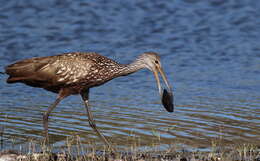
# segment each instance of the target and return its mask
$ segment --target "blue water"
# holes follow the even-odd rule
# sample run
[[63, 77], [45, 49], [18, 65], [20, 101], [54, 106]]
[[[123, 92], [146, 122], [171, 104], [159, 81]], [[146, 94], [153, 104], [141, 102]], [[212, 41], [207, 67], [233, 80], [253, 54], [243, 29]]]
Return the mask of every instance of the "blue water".
[[[117, 78], [102, 86], [90, 90], [90, 101], [97, 125], [102, 132], [113, 144], [125, 147], [131, 147], [137, 139], [141, 147], [149, 147], [160, 141], [160, 145], [180, 145], [194, 148], [211, 147], [214, 140], [225, 146], [248, 143], [260, 145], [260, 9], [260, 1], [246, 0], [183, 0], [141, 1], [137, 0], [125, 1], [114, 0], [110, 1], [102, 0], [93, 1], [45, 0], [22, 0], [20, 1], [6, 1], [0, 5], [0, 71], [4, 71], [5, 66], [18, 60], [32, 57], [53, 55], [73, 51], [94, 51], [111, 58], [121, 63], [128, 63], [135, 59], [138, 55], [146, 51], [152, 51], [160, 53], [163, 66], [175, 93], [175, 104], [176, 108], [174, 113], [167, 113], [161, 104], [155, 81], [151, 72], [144, 70], [122, 78]], [[42, 138], [42, 114], [54, 100], [56, 95], [41, 89], [37, 89], [20, 84], [6, 84], [7, 75], [0, 75], [0, 126], [4, 129], [3, 142], [3, 148], [18, 148], [32, 140], [39, 143]], [[81, 142], [86, 145], [90, 143], [103, 144], [89, 126], [82, 101], [79, 96], [71, 96], [63, 101], [53, 112], [50, 117], [50, 132], [52, 144], [57, 147], [65, 146], [67, 138], [77, 135], [81, 137]]]

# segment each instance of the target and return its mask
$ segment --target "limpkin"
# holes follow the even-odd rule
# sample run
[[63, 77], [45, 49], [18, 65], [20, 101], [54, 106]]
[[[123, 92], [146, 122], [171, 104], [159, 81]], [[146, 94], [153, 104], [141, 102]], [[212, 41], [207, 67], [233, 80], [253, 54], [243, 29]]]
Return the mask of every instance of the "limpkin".
[[[61, 100], [70, 95], [80, 94], [83, 100], [85, 105], [89, 123], [90, 125], [100, 138], [111, 148], [110, 144], [107, 140], [98, 130], [89, 107], [89, 88], [101, 85], [109, 81], [114, 78], [121, 76], [125, 76], [147, 67], [154, 74], [162, 101], [164, 106], [168, 112], [173, 112], [173, 100], [172, 89], [168, 82], [165, 74], [162, 68], [159, 55], [154, 52], [146, 52], [142, 54], [132, 63], [126, 65], [118, 63], [108, 58], [93, 52], [74, 52], [72, 53], [65, 53], [60, 55], [43, 57], [36, 57], [19, 61], [13, 64], [9, 65], [5, 68], [6, 72], [9, 76], [6, 83], [15, 83], [19, 82], [34, 87], [38, 87], [58, 94], [54, 103], [48, 107], [48, 110], [43, 115], [43, 123], [45, 138], [48, 138], [48, 118], [52, 110], [58, 105]], [[158, 73], [160, 73], [168, 89], [163, 91], [162, 90]]]

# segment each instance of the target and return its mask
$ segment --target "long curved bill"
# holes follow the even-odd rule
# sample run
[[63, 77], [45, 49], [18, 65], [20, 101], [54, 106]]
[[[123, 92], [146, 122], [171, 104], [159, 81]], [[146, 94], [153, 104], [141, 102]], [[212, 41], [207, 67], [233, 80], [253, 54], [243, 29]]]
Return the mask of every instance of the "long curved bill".
[[[172, 112], [174, 111], [173, 98], [173, 92], [171, 86], [170, 86], [165, 74], [162, 68], [158, 67], [156, 68], [157, 70], [153, 71], [157, 84], [160, 96], [161, 96], [162, 103], [165, 108], [168, 112]], [[161, 75], [163, 80], [166, 85], [167, 89], [164, 89], [162, 92], [162, 89], [160, 81], [158, 74], [158, 70], [159, 71], [160, 75]]]

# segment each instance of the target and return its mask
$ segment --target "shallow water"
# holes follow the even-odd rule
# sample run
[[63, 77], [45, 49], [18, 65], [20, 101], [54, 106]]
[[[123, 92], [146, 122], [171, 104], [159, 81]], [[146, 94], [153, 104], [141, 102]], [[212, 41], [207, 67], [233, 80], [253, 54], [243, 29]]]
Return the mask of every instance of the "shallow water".
[[[25, 1], [7, 1], [0, 6], [0, 71], [4, 71], [4, 66], [21, 59], [37, 56], [47, 56], [72, 51], [95, 51], [123, 63], [128, 63], [144, 51], [154, 51], [160, 53], [164, 69], [175, 92], [175, 113], [167, 113], [161, 104], [155, 81], [151, 72], [144, 70], [125, 77], [117, 78], [102, 86], [90, 90], [90, 101], [95, 119], [100, 130], [115, 144], [125, 147], [131, 147], [136, 141], [143, 147], [148, 147], [160, 142], [163, 148], [170, 144], [193, 148], [209, 148], [215, 140], [223, 145], [251, 143], [260, 145], [260, 23], [260, 1], [242, 0], [215, 0], [151, 1], [147, 2], [135, 0], [129, 1], [59, 1], [43, 0], [37, 1], [27, 0]], [[56, 95], [40, 89], [31, 88], [21, 84], [5, 84], [6, 75], [0, 75], [0, 121], [0, 125], [4, 131], [2, 148], [19, 148], [31, 140], [39, 141], [42, 137], [42, 114], [54, 100]], [[51, 114], [49, 127], [52, 143], [57, 147], [64, 147], [68, 136], [80, 135], [82, 144], [86, 145], [90, 142], [102, 145], [101, 141], [88, 125], [84, 107], [82, 101], [79, 96], [71, 96], [63, 101]]]

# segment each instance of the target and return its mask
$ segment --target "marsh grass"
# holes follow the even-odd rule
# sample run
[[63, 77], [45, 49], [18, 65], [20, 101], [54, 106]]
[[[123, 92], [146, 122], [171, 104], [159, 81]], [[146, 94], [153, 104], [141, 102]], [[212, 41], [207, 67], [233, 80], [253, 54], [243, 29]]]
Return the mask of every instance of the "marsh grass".
[[4, 148], [3, 147], [4, 137], [4, 126], [1, 126], [0, 124], [0, 149]]
[[104, 146], [98, 145], [90, 141], [83, 144], [80, 136], [76, 135], [74, 136], [67, 137], [66, 144], [65, 146], [57, 148], [51, 146], [47, 146], [44, 142], [39, 145], [39, 142], [33, 140], [29, 141], [27, 153], [23, 150], [17, 151], [7, 150], [0, 152], [0, 161], [69, 161], [104, 161], [102, 160], [111, 161], [158, 161], [156, 160], [164, 161], [168, 160], [179, 161], [244, 161], [260, 161], [260, 149], [256, 145], [248, 144], [242, 144], [226, 146], [221, 146], [221, 141], [217, 139], [212, 140], [211, 150], [206, 152], [198, 151], [189, 151], [181, 148], [176, 145], [169, 145], [168, 149], [161, 152], [160, 148], [160, 138], [158, 134], [156, 139], [151, 142], [151, 147], [147, 148], [142, 148], [140, 144], [140, 138], [133, 136], [129, 137], [126, 142], [131, 143], [131, 146], [127, 148], [125, 147], [118, 148], [116, 147], [118, 151], [114, 153], [108, 149]]

